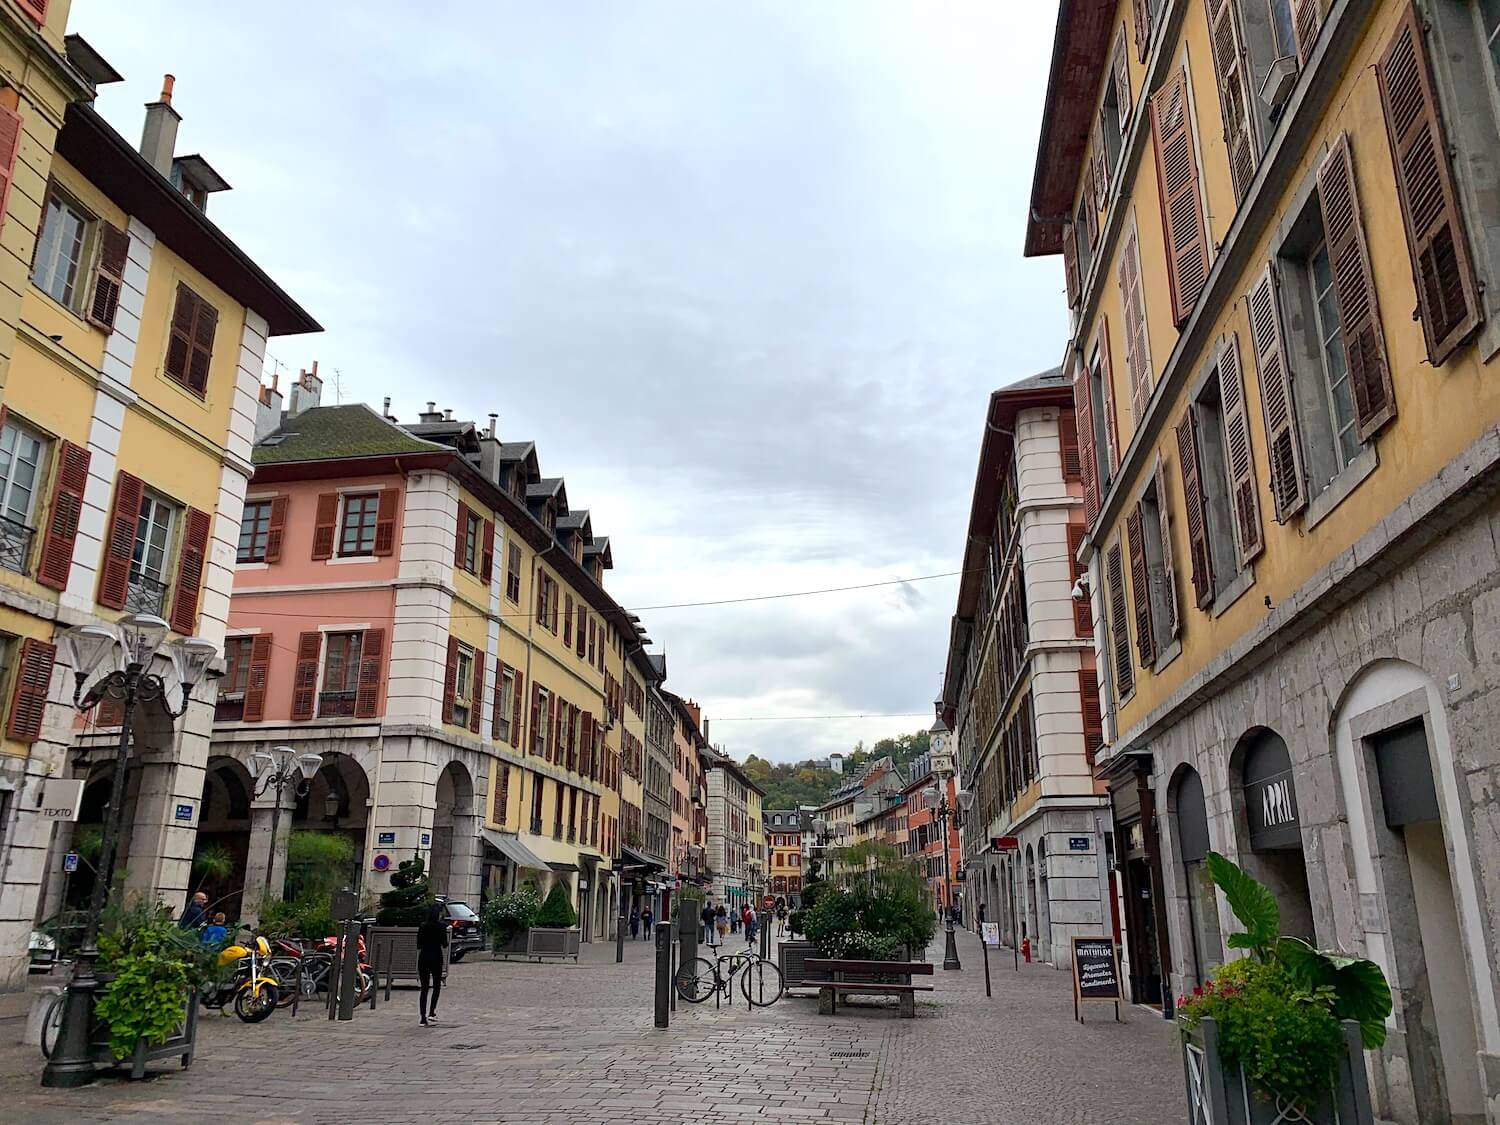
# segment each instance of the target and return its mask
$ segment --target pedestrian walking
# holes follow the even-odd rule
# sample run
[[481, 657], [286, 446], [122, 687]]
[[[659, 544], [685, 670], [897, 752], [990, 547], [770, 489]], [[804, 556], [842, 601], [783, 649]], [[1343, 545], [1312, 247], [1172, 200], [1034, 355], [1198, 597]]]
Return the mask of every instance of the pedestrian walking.
[[[428, 908], [424, 920], [417, 929], [419, 996], [419, 1009], [422, 1027], [436, 1022], [436, 1006], [441, 992], [446, 948], [448, 944], [450, 928], [447, 922], [445, 907], [435, 902]], [[429, 1004], [429, 988], [432, 996]]]
[[729, 925], [731, 934], [739, 932], [743, 917], [743, 911], [740, 909], [735, 909], [731, 908], [729, 912]]
[[786, 936], [786, 923], [788, 912], [784, 905], [777, 908], [776, 914], [778, 925], [777, 934], [778, 938], [782, 938]]
[[632, 907], [629, 919], [629, 925], [631, 940], [638, 940], [642, 916], [638, 907]]
[[653, 932], [653, 926], [654, 916], [651, 908], [649, 905], [641, 912], [642, 936], [642, 940], [650, 940]]
[[756, 936], [758, 921], [757, 915], [753, 907], [747, 904], [745, 909], [744, 928], [747, 946], [753, 946]]
[[977, 916], [981, 926], [986, 920], [987, 905], [985, 902], [981, 902], [977, 909]]
[[728, 913], [722, 903], [714, 910], [714, 922], [720, 944], [724, 942], [729, 934], [729, 926]]
[[715, 911], [711, 901], [705, 901], [705, 905], [700, 912], [700, 920], [702, 932], [701, 939], [703, 943], [710, 946], [714, 945], [715, 921]]

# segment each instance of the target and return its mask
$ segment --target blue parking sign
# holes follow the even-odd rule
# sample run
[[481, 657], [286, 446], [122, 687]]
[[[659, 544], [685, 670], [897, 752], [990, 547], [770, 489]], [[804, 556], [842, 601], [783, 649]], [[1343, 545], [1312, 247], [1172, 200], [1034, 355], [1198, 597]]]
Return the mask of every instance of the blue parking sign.
[[79, 863], [79, 854], [75, 852], [68, 852], [64, 858], [64, 871], [70, 873], [77, 871]]

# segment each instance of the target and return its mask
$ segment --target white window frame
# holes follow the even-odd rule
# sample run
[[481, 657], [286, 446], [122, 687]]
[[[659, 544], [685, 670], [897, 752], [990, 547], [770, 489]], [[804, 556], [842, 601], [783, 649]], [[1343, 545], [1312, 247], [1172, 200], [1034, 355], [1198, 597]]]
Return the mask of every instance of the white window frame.
[[[474, 664], [476, 649], [460, 641], [457, 649], [453, 706], [454, 710], [453, 724], [459, 726], [468, 726], [471, 708], [473, 704], [472, 695], [472, 685]], [[461, 719], [459, 714], [461, 707], [463, 714]]]
[[[378, 533], [378, 516], [380, 497], [380, 490], [361, 490], [340, 495], [339, 517], [336, 529], [335, 558], [367, 558], [373, 556], [375, 543]], [[357, 549], [352, 551], [345, 551], [345, 531], [348, 524], [351, 503], [355, 501], [373, 501], [375, 517], [370, 530], [370, 545], [368, 550]], [[356, 549], [361, 541], [356, 539]]]
[[[81, 310], [88, 286], [97, 219], [66, 192], [51, 183], [45, 198], [31, 276], [32, 284], [57, 303], [75, 313]], [[65, 258], [61, 235], [51, 243], [46, 239], [54, 204], [64, 214], [70, 214], [77, 219], [79, 226], [75, 239], [77, 247], [77, 259]], [[73, 276], [64, 280], [62, 267], [65, 262], [71, 266]]]
[[[142, 495], [142, 510], [137, 513], [136, 550], [132, 552], [129, 576], [132, 580], [142, 576], [163, 584], [169, 584], [174, 537], [181, 510], [179, 505], [148, 488]], [[150, 532], [159, 526], [163, 526], [158, 573], [152, 574], [148, 568], [151, 550]], [[145, 521], [146, 534], [141, 534], [142, 520]], [[148, 515], [144, 510], [149, 503], [151, 507]]]
[[36, 442], [37, 448], [29, 499], [19, 522], [30, 529], [37, 511], [38, 495], [45, 484], [47, 455], [51, 441], [47, 436], [9, 416], [0, 432], [0, 457], [5, 457], [5, 467], [0, 472], [0, 516], [15, 521], [10, 511], [12, 493], [16, 486], [14, 473], [17, 463], [16, 451], [23, 437]]

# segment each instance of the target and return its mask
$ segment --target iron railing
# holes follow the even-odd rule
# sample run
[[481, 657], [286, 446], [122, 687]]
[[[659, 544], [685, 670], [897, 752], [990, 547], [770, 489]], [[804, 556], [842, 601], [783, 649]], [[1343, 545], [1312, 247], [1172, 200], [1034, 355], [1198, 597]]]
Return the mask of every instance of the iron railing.
[[0, 566], [18, 573], [26, 574], [34, 530], [19, 522], [0, 516]]
[[169, 587], [166, 583], [151, 578], [143, 574], [132, 574], [129, 579], [124, 608], [128, 612], [154, 615], [158, 617], [164, 616], [164, 608]]
[[323, 691], [318, 694], [318, 717], [352, 717], [355, 712], [356, 690], [346, 691]]

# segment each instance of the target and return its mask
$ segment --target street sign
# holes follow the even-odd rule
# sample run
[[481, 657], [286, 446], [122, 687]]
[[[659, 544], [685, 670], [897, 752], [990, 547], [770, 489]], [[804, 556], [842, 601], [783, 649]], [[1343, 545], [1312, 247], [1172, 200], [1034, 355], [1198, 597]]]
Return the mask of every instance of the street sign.
[[178, 821], [192, 821], [194, 808], [192, 804], [186, 803], [180, 803], [175, 805], [175, 819]]
[[1090, 847], [1090, 841], [1088, 837], [1069, 837], [1069, 849], [1072, 851], [1087, 852]]
[[996, 852], [1019, 851], [1019, 841], [1018, 837], [1012, 836], [1001, 836], [991, 838], [991, 845]]
[[378, 832], [377, 844], [383, 846], [394, 846], [396, 841], [396, 833], [393, 831]]
[[79, 854], [75, 852], [68, 852], [64, 858], [64, 871], [68, 873], [72, 873], [77, 871], [79, 864]]
[[985, 945], [989, 947], [998, 948], [1000, 944], [999, 922], [981, 922], [982, 938]]
[[423, 832], [421, 835], [421, 847], [429, 847], [431, 844], [431, 833]]
[[39, 814], [44, 821], [58, 822], [62, 821], [73, 822], [78, 819], [84, 785], [84, 779], [68, 779], [55, 778], [44, 781]]
[[768, 894], [763, 897], [763, 907], [767, 909], [773, 908], [775, 904], [775, 900], [774, 896]]
[[384, 872], [388, 870], [391, 864], [390, 857], [382, 853], [377, 855], [373, 858], [372, 865], [373, 869], [378, 872]]

